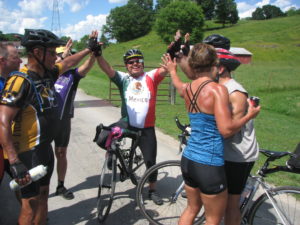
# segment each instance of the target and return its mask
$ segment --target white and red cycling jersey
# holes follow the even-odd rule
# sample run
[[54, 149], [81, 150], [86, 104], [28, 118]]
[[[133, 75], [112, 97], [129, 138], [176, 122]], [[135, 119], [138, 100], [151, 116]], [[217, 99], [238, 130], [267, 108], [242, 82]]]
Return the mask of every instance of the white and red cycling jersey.
[[127, 118], [130, 125], [134, 127], [140, 128], [155, 127], [155, 108], [156, 104], [157, 90], [159, 83], [163, 80], [165, 76], [159, 74], [159, 68], [151, 71], [143, 73], [143, 74], [137, 77], [133, 77], [126, 73], [118, 71], [116, 73], [112, 80], [119, 88], [122, 100], [122, 118]]

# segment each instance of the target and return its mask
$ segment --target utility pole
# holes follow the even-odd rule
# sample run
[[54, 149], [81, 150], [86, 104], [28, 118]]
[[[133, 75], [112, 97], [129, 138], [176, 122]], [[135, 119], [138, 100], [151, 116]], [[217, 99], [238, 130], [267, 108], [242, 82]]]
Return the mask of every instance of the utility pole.
[[59, 0], [53, 0], [52, 18], [51, 29], [52, 32], [56, 34], [56, 35], [60, 37], [61, 35], [60, 19], [59, 12]]

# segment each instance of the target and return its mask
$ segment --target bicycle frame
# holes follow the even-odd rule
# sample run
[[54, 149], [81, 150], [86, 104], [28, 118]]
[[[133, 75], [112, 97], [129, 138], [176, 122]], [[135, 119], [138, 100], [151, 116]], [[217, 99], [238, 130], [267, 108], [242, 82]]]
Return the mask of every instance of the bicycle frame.
[[[126, 178], [129, 177], [131, 178], [134, 184], [136, 183], [132, 175], [134, 175], [134, 172], [140, 168], [143, 164], [143, 163], [140, 164], [133, 168], [134, 158], [136, 151], [135, 152], [138, 142], [138, 137], [136, 140], [132, 140], [132, 141], [131, 145], [129, 149], [122, 149], [120, 147], [120, 143], [119, 139], [113, 139], [111, 144], [111, 148], [108, 150], [109, 154], [115, 154], [116, 156], [116, 160], [119, 159], [119, 164], [117, 164], [118, 167], [122, 174], [126, 176]], [[124, 152], [127, 150], [129, 151], [128, 161], [128, 165], [126, 165], [126, 160], [124, 156], [125, 156], [122, 152], [126, 153]]]
[[253, 199], [259, 188], [260, 186], [266, 195], [270, 201], [272, 205], [279, 217], [281, 221], [284, 225], [290, 225], [290, 223], [283, 212], [280, 209], [277, 205], [276, 201], [273, 198], [271, 194], [272, 192], [272, 188], [266, 183], [262, 177], [254, 176], [250, 175], [249, 178], [254, 180], [254, 184], [253, 189], [249, 197], [247, 202], [243, 208], [241, 210], [241, 216], [243, 219], [244, 224], [247, 220], [247, 213], [251, 206], [250, 201], [253, 200]]

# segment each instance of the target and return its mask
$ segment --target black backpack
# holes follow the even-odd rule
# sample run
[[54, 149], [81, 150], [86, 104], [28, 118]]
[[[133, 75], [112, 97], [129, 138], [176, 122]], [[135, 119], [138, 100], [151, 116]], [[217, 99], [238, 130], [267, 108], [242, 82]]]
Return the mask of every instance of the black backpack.
[[[100, 147], [105, 150], [107, 150], [105, 146], [107, 138], [108, 138], [110, 131], [105, 129], [103, 129], [103, 125], [101, 124], [99, 124], [96, 128], [96, 132], [95, 136], [93, 140], [93, 142], [97, 142], [95, 143]], [[110, 125], [108, 126], [112, 128], [112, 127], [117, 126], [123, 129], [129, 128], [128, 127], [128, 123], [122, 119], [117, 122]]]
[[287, 164], [289, 167], [298, 171], [299, 170], [300, 172], [300, 143], [299, 143], [293, 153], [295, 154], [292, 156], [291, 157], [287, 162]]

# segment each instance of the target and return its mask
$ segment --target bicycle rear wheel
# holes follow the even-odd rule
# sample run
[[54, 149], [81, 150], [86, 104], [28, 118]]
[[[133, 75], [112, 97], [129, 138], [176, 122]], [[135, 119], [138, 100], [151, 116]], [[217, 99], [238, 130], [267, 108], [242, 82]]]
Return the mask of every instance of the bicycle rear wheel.
[[[184, 185], [181, 173], [180, 161], [176, 160], [171, 160], [156, 164], [148, 170], [146, 172], [140, 181], [137, 188], [136, 197], [136, 201], [143, 215], [149, 220], [151, 224], [160, 224], [167, 225], [178, 224], [179, 217], [180, 217], [187, 204], [187, 199], [182, 196], [183, 186]], [[163, 200], [163, 205], [156, 205], [153, 201], [149, 199], [148, 192], [149, 191], [148, 184], [148, 179], [153, 173], [157, 173], [156, 189], [159, 194]], [[195, 224], [201, 224], [201, 221], [199, 221], [200, 216]]]
[[[288, 225], [299, 225], [300, 217], [300, 188], [298, 187], [284, 186], [286, 187], [282, 187], [274, 188], [271, 193], [270, 193], [277, 206], [284, 215], [288, 221]], [[261, 224], [266, 225], [283, 224], [278, 214], [275, 210], [266, 194], [263, 194], [255, 201], [249, 212], [248, 221], [248, 225], [257, 225]]]
[[107, 154], [102, 171], [100, 177], [99, 187], [98, 189], [97, 210], [97, 217], [99, 222], [104, 222], [107, 217], [111, 208], [113, 201], [115, 189], [116, 181], [116, 155], [114, 154], [111, 155], [111, 161], [108, 156], [109, 152]]

